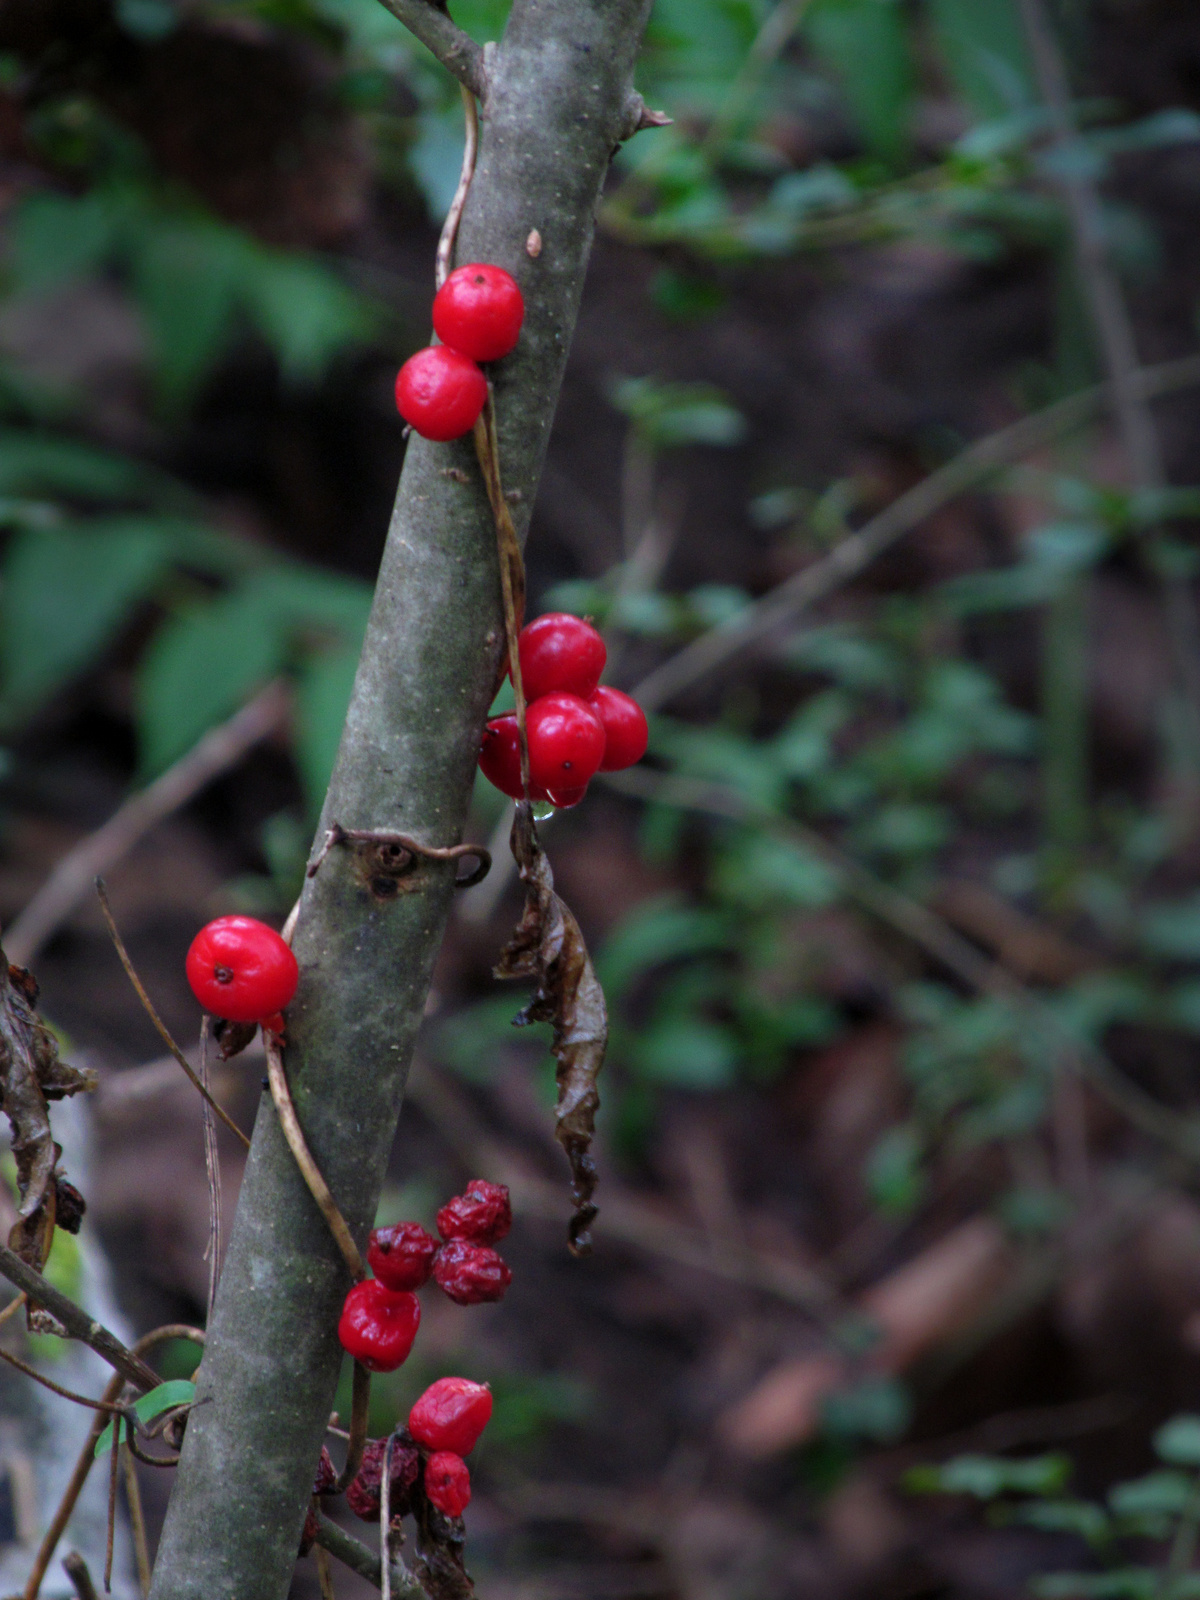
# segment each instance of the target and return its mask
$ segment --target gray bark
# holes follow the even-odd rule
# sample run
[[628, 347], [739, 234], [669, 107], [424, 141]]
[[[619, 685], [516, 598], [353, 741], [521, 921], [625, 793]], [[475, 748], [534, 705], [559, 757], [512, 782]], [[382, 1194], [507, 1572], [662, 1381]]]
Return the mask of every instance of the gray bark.
[[[285, 1146], [269, 1097], [263, 1097], [156, 1568], [151, 1600], [279, 1600], [285, 1595], [341, 1359], [335, 1326], [349, 1281], [341, 1257]], [[598, 198], [612, 150], [623, 132], [632, 69], [650, 0], [516, 0], [504, 38], [489, 56], [478, 168], [462, 220], [457, 260], [498, 262], [517, 277], [527, 301], [521, 344], [495, 375], [502, 469], [522, 539], [537, 486], [583, 283]], [[413, 438], [409, 445], [360, 667], [322, 824], [404, 831], [437, 846], [459, 842], [503, 636], [494, 530], [469, 439], [443, 447]], [[289, 1018], [288, 1071], [298, 1112], [316, 1159], [360, 1244], [371, 1225], [400, 1107], [404, 1083], [452, 893], [453, 866], [425, 861], [392, 880], [349, 847], [339, 847], [306, 887], [294, 943], [302, 978]], [[534, 228], [543, 242], [536, 258], [525, 247]]]

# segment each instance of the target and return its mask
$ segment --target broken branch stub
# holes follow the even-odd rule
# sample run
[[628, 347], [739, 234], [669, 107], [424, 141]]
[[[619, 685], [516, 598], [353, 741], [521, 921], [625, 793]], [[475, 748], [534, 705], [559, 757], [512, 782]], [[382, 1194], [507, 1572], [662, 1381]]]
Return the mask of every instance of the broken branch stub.
[[597, 1081], [607, 1046], [608, 1023], [604, 996], [575, 916], [555, 891], [552, 870], [539, 842], [528, 801], [517, 805], [510, 844], [527, 892], [522, 917], [493, 971], [497, 979], [535, 979], [536, 993], [515, 1020], [519, 1026], [542, 1020], [552, 1023], [557, 1085], [556, 1134], [570, 1162], [575, 1210], [568, 1227], [568, 1244], [574, 1255], [586, 1254], [592, 1248], [588, 1230], [599, 1209], [592, 1201], [597, 1176], [590, 1152], [599, 1100]]

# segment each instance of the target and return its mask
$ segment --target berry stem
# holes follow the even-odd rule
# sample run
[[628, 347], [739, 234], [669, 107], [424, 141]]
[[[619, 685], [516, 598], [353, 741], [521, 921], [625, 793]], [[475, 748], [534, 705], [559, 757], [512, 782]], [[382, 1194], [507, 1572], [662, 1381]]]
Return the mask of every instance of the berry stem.
[[360, 1361], [354, 1360], [353, 1372], [351, 1415], [346, 1461], [332, 1492], [338, 1494], [344, 1493], [359, 1471], [367, 1438], [368, 1428], [371, 1373]]
[[284, 1136], [308, 1188], [327, 1223], [355, 1281], [361, 1281], [367, 1277], [366, 1267], [342, 1215], [309, 1150], [291, 1097], [278, 1039], [267, 1033], [264, 1037], [269, 1084]]
[[464, 108], [466, 139], [459, 182], [444, 222], [437, 248], [435, 264], [435, 286], [440, 289], [448, 276], [461, 216], [474, 171], [478, 148], [478, 113], [475, 95], [465, 84], [459, 84]]

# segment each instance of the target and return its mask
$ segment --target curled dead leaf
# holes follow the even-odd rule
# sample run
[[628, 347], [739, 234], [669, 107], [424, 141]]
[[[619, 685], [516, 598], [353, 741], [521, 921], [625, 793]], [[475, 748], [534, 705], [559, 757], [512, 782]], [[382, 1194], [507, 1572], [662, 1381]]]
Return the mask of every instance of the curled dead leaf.
[[529, 804], [523, 801], [516, 809], [510, 843], [527, 891], [522, 917], [493, 971], [498, 979], [534, 979], [535, 994], [516, 1019], [518, 1024], [547, 1020], [553, 1027], [552, 1049], [557, 1063], [556, 1135], [570, 1162], [575, 1210], [568, 1228], [568, 1245], [575, 1255], [590, 1250], [589, 1226], [598, 1211], [592, 1200], [597, 1176], [590, 1152], [599, 1100], [597, 1081], [607, 1045], [607, 1014], [604, 996], [576, 918], [555, 890], [551, 868], [538, 840]]

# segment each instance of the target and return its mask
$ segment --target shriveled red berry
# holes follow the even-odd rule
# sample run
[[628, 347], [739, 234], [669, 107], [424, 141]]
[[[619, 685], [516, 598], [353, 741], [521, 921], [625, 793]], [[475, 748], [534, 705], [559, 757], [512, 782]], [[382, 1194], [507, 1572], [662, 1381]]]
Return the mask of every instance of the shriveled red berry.
[[338, 1475], [327, 1448], [322, 1446], [318, 1467], [314, 1479], [312, 1493], [317, 1496], [330, 1493], [335, 1487]]
[[408, 1358], [420, 1321], [420, 1306], [415, 1294], [390, 1290], [378, 1280], [370, 1279], [353, 1286], [346, 1297], [338, 1327], [340, 1341], [347, 1352], [371, 1371], [387, 1372], [397, 1369]]
[[464, 1194], [453, 1197], [437, 1214], [437, 1229], [444, 1240], [461, 1239], [478, 1244], [495, 1244], [511, 1231], [512, 1213], [508, 1186], [495, 1184], [479, 1179], [471, 1180]]
[[298, 966], [292, 951], [276, 931], [254, 918], [237, 914], [221, 917], [207, 924], [194, 938], [186, 958], [186, 974], [193, 993], [204, 1008], [216, 1016], [234, 1023], [257, 1023], [288, 1006], [298, 983]]
[[519, 634], [518, 647], [523, 686], [527, 701], [531, 702], [552, 691], [561, 690], [587, 699], [597, 687], [607, 659], [606, 647], [599, 633], [586, 621], [570, 614], [558, 612], [545, 614], [524, 626]]
[[307, 1509], [298, 1549], [298, 1556], [302, 1557], [308, 1554], [316, 1542], [319, 1531], [319, 1524], [314, 1507], [310, 1504]]
[[438, 1243], [420, 1224], [410, 1221], [371, 1231], [368, 1243], [368, 1262], [377, 1279], [390, 1289], [397, 1291], [413, 1291], [423, 1286], [430, 1277]]
[[600, 686], [589, 698], [588, 703], [603, 725], [606, 737], [606, 747], [600, 770], [607, 772], [622, 770], [640, 761], [647, 749], [649, 732], [646, 716], [635, 700], [621, 691], [607, 686]]
[[498, 1253], [489, 1247], [472, 1244], [463, 1240], [451, 1240], [440, 1248], [434, 1264], [434, 1277], [438, 1284], [449, 1297], [462, 1306], [497, 1301], [501, 1299], [512, 1281], [511, 1271]]
[[466, 356], [442, 344], [421, 349], [404, 363], [396, 379], [396, 403], [401, 416], [419, 434], [428, 439], [443, 442], [458, 438], [471, 431], [487, 399], [487, 382], [477, 365]]
[[432, 313], [434, 331], [444, 344], [477, 362], [495, 361], [508, 354], [517, 343], [524, 315], [524, 304], [520, 289], [510, 274], [502, 268], [490, 264], [470, 263], [459, 267], [449, 275], [434, 299]]
[[[524, 795], [521, 783], [518, 724], [516, 714], [511, 713], [489, 720], [484, 729], [479, 760], [480, 769], [488, 780], [503, 793], [514, 799], [522, 799]], [[550, 797], [541, 785], [530, 782], [530, 799], [545, 801]]]
[[605, 734], [599, 719], [582, 698], [570, 693], [556, 691], [544, 695], [527, 707], [526, 724], [531, 778], [552, 793], [584, 787], [599, 768], [605, 749]]
[[469, 1470], [459, 1455], [448, 1451], [439, 1451], [428, 1457], [425, 1464], [424, 1485], [426, 1495], [431, 1503], [449, 1517], [460, 1517], [470, 1502], [471, 1496]]
[[473, 1449], [491, 1416], [493, 1407], [492, 1393], [487, 1386], [459, 1377], [446, 1377], [436, 1381], [420, 1397], [411, 1409], [408, 1424], [409, 1432], [418, 1443], [433, 1451], [452, 1451], [462, 1457]]
[[[378, 1522], [381, 1514], [381, 1491], [387, 1439], [368, 1440], [364, 1448], [360, 1469], [346, 1490], [346, 1501], [350, 1510], [363, 1521]], [[392, 1449], [389, 1509], [392, 1517], [405, 1514], [411, 1509], [411, 1494], [420, 1470], [420, 1455], [415, 1447], [397, 1440]]]

